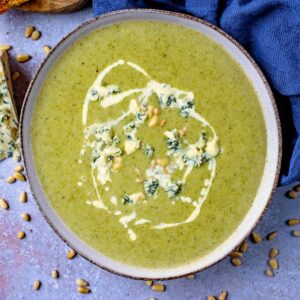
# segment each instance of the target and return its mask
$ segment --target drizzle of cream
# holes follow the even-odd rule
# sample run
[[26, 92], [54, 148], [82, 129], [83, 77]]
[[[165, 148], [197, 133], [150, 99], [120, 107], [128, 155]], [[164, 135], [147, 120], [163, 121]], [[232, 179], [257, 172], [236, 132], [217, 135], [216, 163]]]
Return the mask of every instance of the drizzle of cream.
[[[101, 91], [102, 100], [99, 104], [104, 108], [114, 105], [122, 101], [126, 98], [134, 94], [141, 93], [138, 98], [139, 104], [143, 106], [147, 104], [148, 99], [153, 93], [159, 96], [159, 94], [166, 95], [174, 94], [178, 101], [177, 107], [183, 101], [181, 97], [184, 96], [188, 97], [193, 100], [195, 95], [191, 92], [188, 92], [177, 89], [165, 84], [160, 83], [154, 80], [150, 80], [145, 88], [132, 89], [121, 93], [109, 95], [106, 88], [102, 86], [102, 82], [105, 76], [113, 69], [120, 65], [124, 64], [125, 60], [120, 60], [105, 68], [98, 76], [88, 91], [84, 101], [82, 113], [82, 124], [86, 125], [87, 122], [89, 102], [96, 100], [91, 98], [91, 91], [94, 87], [97, 91]], [[193, 205], [195, 208], [188, 218], [182, 222], [174, 223], [161, 223], [152, 227], [156, 229], [163, 229], [177, 226], [194, 221], [199, 214], [203, 203], [206, 199], [210, 190], [215, 175], [216, 165], [216, 159], [211, 159], [208, 164], [208, 168], [210, 172], [210, 178], [205, 180], [204, 185], [208, 187], [200, 193], [200, 197], [197, 201], [193, 201]], [[218, 142], [218, 138], [214, 129], [207, 120], [193, 109], [189, 112], [189, 116], [202, 123], [203, 126], [208, 126], [211, 130], [213, 134], [213, 138], [206, 143], [207, 151], [214, 156], [219, 151]], [[92, 129], [92, 126], [101, 126], [105, 125], [111, 127], [115, 126], [118, 124], [130, 114], [135, 113], [136, 101], [131, 100], [128, 111], [123, 113], [119, 118], [100, 124], [94, 124], [86, 129]], [[96, 202], [95, 206], [106, 210], [111, 213], [101, 199], [98, 189], [96, 179], [92, 169], [92, 177], [98, 200], [90, 203]], [[131, 215], [121, 217], [119, 221], [126, 229], [130, 222], [137, 217], [135, 210]], [[150, 77], [141, 67], [131, 62], [125, 62], [130, 66], [145, 76]], [[183, 183], [185, 182], [188, 176], [192, 171], [193, 167], [188, 165], [183, 177]], [[137, 238], [135, 234], [131, 229], [128, 229], [128, 233], [133, 241]], [[178, 160], [174, 162], [181, 171], [184, 167], [184, 164]], [[189, 197], [181, 197], [181, 201], [190, 203], [193, 200], [187, 200]], [[143, 219], [135, 221], [135, 225], [144, 224]], [[115, 212], [116, 215], [121, 214], [120, 210]], [[81, 157], [84, 155], [85, 148], [83, 148]], [[86, 141], [90, 135], [86, 135]], [[173, 200], [171, 204], [176, 204]]]
[[101, 86], [103, 80], [106, 75], [113, 69], [120, 65], [122, 65], [125, 63], [124, 60], [120, 60], [106, 67], [97, 77], [93, 84], [88, 91], [85, 98], [82, 113], [82, 124], [85, 125], [87, 124], [87, 120], [89, 104], [90, 100], [90, 90], [95, 86]]
[[124, 216], [119, 219], [119, 221], [123, 226], [124, 228], [128, 228], [128, 224], [133, 221], [136, 217], [137, 215], [135, 211], [133, 211], [130, 215]]
[[117, 198], [114, 196], [113, 195], [110, 199], [110, 201], [113, 205], [117, 206], [118, 202]]
[[192, 199], [189, 197], [182, 196], [180, 197], [182, 201], [182, 202], [187, 203], [192, 203]]
[[215, 176], [216, 166], [216, 161], [217, 160], [213, 159], [211, 160], [212, 164], [212, 170], [211, 175], [209, 181], [210, 181], [208, 186], [204, 195], [200, 196], [198, 200], [193, 202], [193, 204], [195, 208], [188, 218], [185, 220], [181, 222], [173, 223], [161, 223], [157, 225], [153, 226], [153, 228], [158, 229], [162, 229], [174, 227], [184, 224], [190, 223], [196, 219], [200, 213], [202, 205], [206, 199], [208, 195], [211, 186], [213, 182]]
[[136, 70], [144, 75], [144, 76], [149, 77], [148, 73], [142, 68], [136, 64], [131, 62], [127, 62], [127, 64]]
[[109, 209], [107, 207], [102, 200], [99, 193], [97, 184], [96, 179], [94, 175], [93, 169], [91, 169], [91, 174], [93, 183], [96, 193], [98, 199], [97, 203], [98, 201], [98, 205], [97, 207], [105, 210], [110, 213]]
[[146, 219], [142, 219], [144, 218], [140, 219], [134, 222], [136, 223], [133, 224], [137, 225], [141, 225], [146, 223], [150, 223], [151, 221]]
[[144, 89], [132, 89], [115, 95], [111, 95], [107, 97], [106, 97], [101, 101], [101, 105], [103, 108], [107, 108], [108, 107], [116, 104], [122, 101], [129, 96], [134, 94], [139, 93], [144, 91]]
[[131, 240], [134, 241], [138, 238], [137, 237], [135, 233], [132, 229], [128, 229], [128, 231], [127, 231]]

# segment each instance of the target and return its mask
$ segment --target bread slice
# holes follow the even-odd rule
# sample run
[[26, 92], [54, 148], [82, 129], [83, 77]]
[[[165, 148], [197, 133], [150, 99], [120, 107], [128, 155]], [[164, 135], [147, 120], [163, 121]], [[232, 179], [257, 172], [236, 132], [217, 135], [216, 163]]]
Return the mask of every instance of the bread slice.
[[8, 55], [6, 51], [0, 51], [0, 160], [10, 157], [12, 157], [17, 160], [21, 159], [20, 158], [19, 144], [18, 131], [18, 124], [17, 113], [15, 104], [13, 96], [13, 92], [12, 81], [10, 74], [9, 60]]
[[16, 6], [18, 6], [25, 2], [30, 1], [28, 0], [1, 0], [0, 3], [0, 13], [2, 13], [6, 11], [10, 8]]

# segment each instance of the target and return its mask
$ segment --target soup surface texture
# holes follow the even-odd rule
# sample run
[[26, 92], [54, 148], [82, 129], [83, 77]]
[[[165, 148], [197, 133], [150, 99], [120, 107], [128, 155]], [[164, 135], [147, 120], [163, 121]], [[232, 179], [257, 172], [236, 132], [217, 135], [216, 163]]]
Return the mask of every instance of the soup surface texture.
[[73, 43], [52, 67], [41, 89], [32, 120], [31, 137], [36, 168], [45, 193], [54, 209], [67, 226], [85, 242], [103, 254], [122, 262], [137, 266], [154, 268], [171, 267], [194, 261], [213, 250], [229, 237], [240, 223], [252, 204], [261, 180], [266, 154], [266, 135], [263, 115], [255, 91], [239, 66], [223, 48], [201, 34], [183, 26], [159, 22], [133, 21], [106, 26]]

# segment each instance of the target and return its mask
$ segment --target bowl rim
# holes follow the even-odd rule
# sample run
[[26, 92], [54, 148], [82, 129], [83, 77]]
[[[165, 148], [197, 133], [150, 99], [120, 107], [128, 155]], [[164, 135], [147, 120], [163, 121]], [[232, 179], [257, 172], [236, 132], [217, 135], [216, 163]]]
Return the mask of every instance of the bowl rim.
[[249, 227], [246, 233], [240, 237], [239, 242], [233, 245], [231, 250], [220, 258], [209, 264], [196, 270], [175, 276], [159, 277], [151, 277], [135, 276], [120, 272], [101, 264], [84, 253], [74, 247], [72, 241], [70, 241], [58, 230], [44, 211], [38, 199], [38, 197], [33, 190], [31, 178], [27, 175], [28, 180], [31, 193], [36, 204], [43, 217], [53, 230], [66, 244], [77, 252], [81, 256], [88, 261], [101, 268], [114, 274], [127, 278], [138, 280], [168, 280], [181, 278], [201, 271], [213, 266], [227, 257], [229, 253], [235, 249], [242, 241], [246, 239], [265, 214], [270, 204], [278, 182], [281, 168], [282, 152], [282, 128], [276, 103], [270, 86], [264, 74], [256, 62], [243, 46], [231, 36], [218, 27], [200, 18], [183, 13], [156, 9], [135, 8], [133, 9], [127, 9], [117, 10], [94, 17], [84, 22], [72, 30], [57, 42], [50, 52], [39, 65], [28, 86], [22, 105], [19, 125], [20, 145], [22, 157], [26, 174], [28, 174], [29, 167], [26, 160], [26, 155], [23, 146], [24, 137], [23, 132], [23, 123], [25, 119], [25, 109], [28, 103], [33, 86], [48, 58], [53, 54], [53, 50], [57, 49], [61, 44], [80, 29], [94, 22], [117, 15], [126, 15], [132, 13], [137, 13], [156, 14], [176, 17], [197, 22], [216, 31], [237, 47], [252, 65], [262, 81], [265, 88], [271, 101], [272, 107], [275, 117], [278, 136], [278, 152], [276, 170], [271, 191], [267, 193], [265, 198], [268, 199], [264, 207], [256, 221], [253, 225]]

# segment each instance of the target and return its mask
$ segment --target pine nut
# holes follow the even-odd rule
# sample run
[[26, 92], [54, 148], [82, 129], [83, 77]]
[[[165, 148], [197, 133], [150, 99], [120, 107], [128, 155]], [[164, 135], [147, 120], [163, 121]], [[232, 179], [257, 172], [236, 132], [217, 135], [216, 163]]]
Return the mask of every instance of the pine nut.
[[262, 239], [260, 235], [258, 233], [254, 232], [252, 232], [251, 237], [254, 243], [256, 244], [261, 243]]
[[78, 292], [82, 294], [87, 294], [91, 292], [91, 290], [89, 288], [78, 286], [77, 289]]
[[24, 169], [22, 165], [17, 165], [19, 166], [16, 166], [14, 170], [17, 172], [20, 172], [24, 170], [22, 169]]
[[56, 270], [52, 270], [51, 275], [52, 278], [56, 278], [55, 279], [59, 277], [59, 272], [55, 269]]
[[35, 290], [39, 290], [41, 286], [41, 282], [39, 280], [35, 280], [33, 285], [33, 289]]
[[23, 203], [27, 202], [27, 194], [24, 190], [24, 192], [22, 192], [19, 199], [21, 203]]
[[47, 45], [46, 45], [44, 46], [43, 47], [44, 53], [46, 56], [50, 54], [49, 53], [51, 52], [51, 47]]
[[19, 54], [16, 56], [16, 60], [19, 62], [23, 63], [28, 61], [29, 59], [30, 61], [31, 56], [27, 54]]
[[5, 199], [1, 198], [0, 199], [0, 207], [5, 210], [9, 209], [9, 205], [7, 201]]
[[12, 176], [9, 176], [6, 180], [7, 183], [11, 184], [15, 182], [16, 180], [17, 179]]
[[18, 238], [20, 239], [24, 239], [26, 235], [24, 231], [20, 231], [18, 234]]
[[40, 31], [36, 30], [34, 30], [31, 35], [31, 38], [32, 40], [36, 40], [40, 39], [41, 34]]
[[156, 292], [164, 292], [166, 289], [165, 285], [161, 284], [156, 284], [152, 285], [152, 290]]
[[26, 213], [22, 213], [21, 216], [21, 217], [24, 221], [29, 222], [31, 219], [30, 215]]
[[76, 255], [77, 254], [75, 250], [71, 249], [69, 249], [67, 253], [67, 258], [69, 259], [73, 259]]
[[11, 45], [5, 44], [1, 45], [0, 46], [0, 51], [7, 51], [11, 49], [12, 48]]
[[19, 172], [14, 172], [13, 175], [14, 178], [20, 181], [26, 181], [26, 179], [24, 175]]
[[85, 287], [89, 285], [89, 283], [83, 279], [79, 278], [77, 279], [76, 280], [76, 285], [78, 286]]
[[27, 26], [25, 30], [25, 37], [28, 38], [29, 38], [34, 30], [34, 27], [30, 26]]
[[154, 127], [158, 122], [158, 117], [159, 116], [155, 115], [149, 120], [148, 126], [150, 127]]

